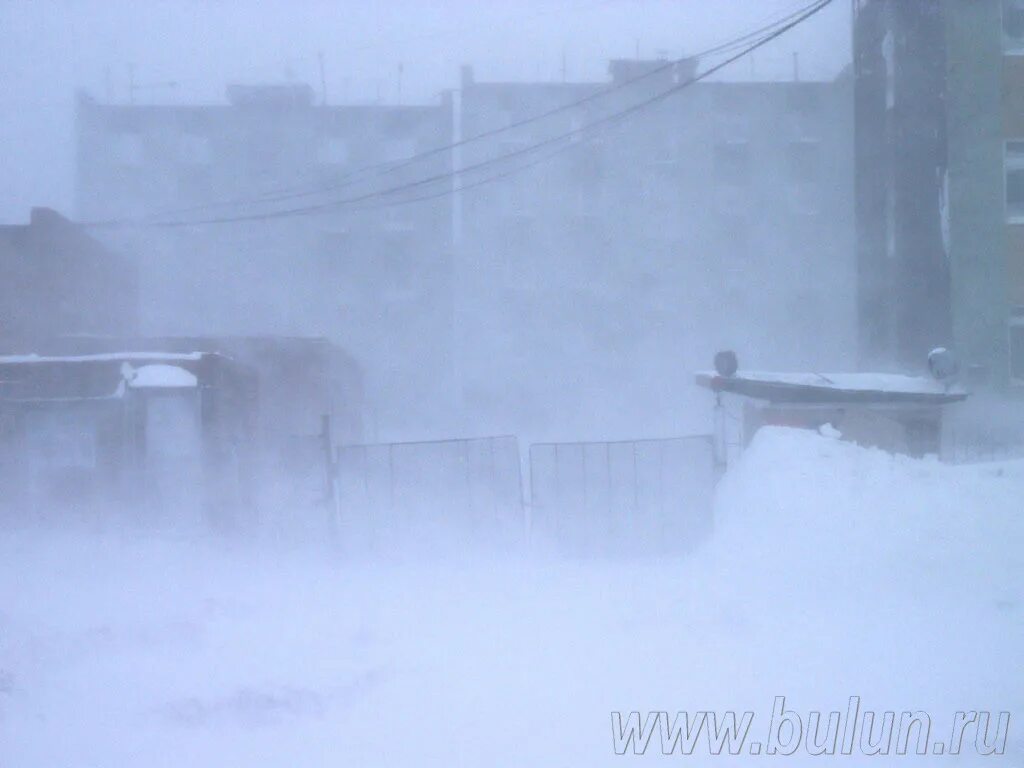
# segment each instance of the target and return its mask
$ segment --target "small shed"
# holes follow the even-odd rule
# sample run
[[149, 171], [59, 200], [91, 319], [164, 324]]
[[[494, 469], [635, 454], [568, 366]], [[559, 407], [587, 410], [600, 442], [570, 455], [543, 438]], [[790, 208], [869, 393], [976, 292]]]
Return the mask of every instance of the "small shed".
[[713, 371], [696, 373], [696, 384], [716, 393], [718, 408], [722, 407], [722, 394], [734, 395], [742, 402], [741, 442], [746, 445], [761, 426], [774, 425], [811, 429], [834, 428], [842, 438], [859, 444], [916, 456], [940, 453], [944, 406], [964, 400], [968, 394], [954, 385], [933, 379], [896, 374], [852, 373], [837, 374], [760, 372], [737, 371], [728, 375]]
[[214, 353], [149, 351], [57, 356], [32, 354], [0, 356], [0, 480], [5, 490], [0, 504], [9, 511], [38, 515], [55, 514], [78, 509], [101, 513], [117, 508], [141, 515], [157, 512], [223, 521], [246, 498], [258, 384], [253, 373], [229, 358]]

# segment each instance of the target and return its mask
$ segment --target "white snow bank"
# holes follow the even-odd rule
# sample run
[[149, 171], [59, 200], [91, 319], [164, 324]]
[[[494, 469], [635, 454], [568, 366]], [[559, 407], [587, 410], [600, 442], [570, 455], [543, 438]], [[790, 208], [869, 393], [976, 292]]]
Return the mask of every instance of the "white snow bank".
[[164, 364], [151, 364], [135, 368], [128, 381], [131, 388], [191, 388], [197, 386], [197, 377], [189, 371], [179, 366]]
[[[765, 428], [720, 487], [718, 529], [709, 544], [689, 560], [634, 563], [492, 561], [481, 565], [345, 566], [307, 552], [221, 551], [210, 545], [18, 534], [0, 536], [0, 765], [293, 766], [383, 765], [596, 766], [659, 758], [624, 758], [612, 754], [611, 710], [753, 710], [753, 735], [763, 738], [775, 694], [796, 710], [843, 710], [850, 694], [877, 710], [928, 710], [943, 731], [959, 709], [1024, 710], [1022, 566], [1024, 463], [961, 467], [895, 457], [804, 432]], [[1020, 736], [1011, 720], [1007, 765], [1023, 756]], [[879, 765], [878, 758], [835, 757], [843, 765]], [[765, 758], [721, 758], [722, 765], [765, 764]], [[796, 756], [785, 761], [820, 765], [828, 759]], [[698, 755], [684, 759], [701, 766], [712, 761]]]

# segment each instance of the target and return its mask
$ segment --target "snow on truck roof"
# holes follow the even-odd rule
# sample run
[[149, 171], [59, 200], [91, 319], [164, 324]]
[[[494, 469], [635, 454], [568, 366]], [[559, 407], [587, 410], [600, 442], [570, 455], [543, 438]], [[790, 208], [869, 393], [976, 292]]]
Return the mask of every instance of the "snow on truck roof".
[[34, 354], [8, 355], [0, 355], [0, 364], [8, 364], [70, 362], [139, 361], [151, 360], [158, 361], [199, 361], [205, 353], [200, 352], [178, 353], [156, 352], [123, 352], [121, 353], [106, 353], [96, 354], [51, 356]]
[[863, 373], [822, 374], [810, 372], [741, 372], [729, 377], [722, 376], [713, 371], [703, 371], [696, 374], [696, 384], [717, 391], [728, 392], [781, 403], [870, 403], [943, 404], [964, 400], [968, 394], [962, 389], [948, 386], [934, 379], [897, 374]]

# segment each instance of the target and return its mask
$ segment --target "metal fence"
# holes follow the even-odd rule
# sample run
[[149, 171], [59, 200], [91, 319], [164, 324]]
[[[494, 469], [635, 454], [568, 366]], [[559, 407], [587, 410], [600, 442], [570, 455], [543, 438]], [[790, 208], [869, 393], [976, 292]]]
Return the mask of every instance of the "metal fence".
[[514, 436], [469, 439], [348, 446], [337, 449], [337, 523], [339, 539], [345, 547], [360, 550], [401, 549], [431, 552], [456, 550], [467, 545], [506, 548], [522, 545], [525, 537], [519, 446]]
[[622, 554], [641, 553], [672, 554], [688, 550], [711, 530], [712, 501], [715, 478], [712, 437], [704, 435], [669, 439], [607, 442], [533, 444], [530, 449], [531, 525], [533, 541], [550, 543], [563, 552], [574, 554]]
[[942, 441], [942, 458], [953, 463], [970, 463], [1024, 458], [1024, 404], [988, 403], [982, 401], [977, 403], [965, 403], [963, 407], [951, 409], [944, 419]]

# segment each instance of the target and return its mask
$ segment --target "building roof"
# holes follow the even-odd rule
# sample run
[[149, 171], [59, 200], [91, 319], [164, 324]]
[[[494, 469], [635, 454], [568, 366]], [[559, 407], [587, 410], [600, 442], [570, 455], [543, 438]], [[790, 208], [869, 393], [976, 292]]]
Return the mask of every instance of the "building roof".
[[968, 396], [965, 391], [928, 378], [895, 374], [869, 373], [820, 374], [816, 373], [743, 372], [728, 377], [705, 371], [696, 373], [696, 384], [717, 392], [727, 392], [775, 403], [798, 404], [835, 404], [890, 405], [897, 404], [940, 405], [964, 400]]
[[169, 360], [186, 361], [197, 361], [203, 356], [202, 352], [177, 353], [171, 352], [118, 352], [112, 353], [77, 355], [40, 355], [36, 354], [0, 355], [0, 365], [15, 364], [79, 362], [135, 361], [165, 361]]

